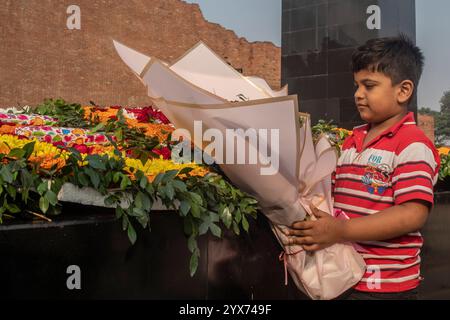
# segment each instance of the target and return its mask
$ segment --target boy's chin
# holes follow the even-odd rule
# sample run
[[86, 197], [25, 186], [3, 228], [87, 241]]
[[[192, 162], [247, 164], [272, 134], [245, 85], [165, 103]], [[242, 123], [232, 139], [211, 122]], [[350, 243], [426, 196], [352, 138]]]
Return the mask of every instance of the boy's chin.
[[373, 118], [368, 110], [358, 110], [359, 112], [360, 117], [363, 121], [368, 122], [370, 123]]

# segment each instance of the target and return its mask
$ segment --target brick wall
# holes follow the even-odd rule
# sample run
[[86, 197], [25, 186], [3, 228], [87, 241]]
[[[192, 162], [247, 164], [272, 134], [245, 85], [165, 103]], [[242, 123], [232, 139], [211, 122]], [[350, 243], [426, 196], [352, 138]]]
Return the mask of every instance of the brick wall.
[[433, 142], [435, 141], [434, 127], [435, 127], [434, 123], [434, 119], [432, 116], [419, 113], [417, 117], [418, 117], [418, 125], [423, 131], [428, 138]]
[[[145, 88], [116, 54], [111, 39], [113, 38], [145, 54], [155, 56], [169, 62], [177, 58], [200, 40], [204, 42], [236, 68], [241, 69], [245, 75], [255, 75], [266, 79], [274, 89], [280, 88], [280, 71], [281, 49], [269, 42], [258, 42], [250, 43], [244, 38], [240, 38], [232, 31], [205, 20], [198, 5], [186, 3], [180, 0], [79, 0], [75, 1], [33, 0], [3, 0], [0, 9], [0, 107], [15, 105], [33, 105], [40, 102], [47, 97], [61, 97], [72, 102], [88, 103], [90, 99], [100, 104], [143, 105], [149, 103]], [[81, 30], [68, 30], [66, 22], [69, 16], [66, 12], [68, 6], [75, 3], [81, 8]]]

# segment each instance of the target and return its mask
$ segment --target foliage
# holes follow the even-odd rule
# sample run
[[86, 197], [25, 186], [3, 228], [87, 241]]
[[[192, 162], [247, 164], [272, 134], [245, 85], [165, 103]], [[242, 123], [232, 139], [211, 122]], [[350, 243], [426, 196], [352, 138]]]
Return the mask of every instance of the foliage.
[[339, 154], [340, 154], [343, 143], [345, 140], [352, 132], [342, 128], [338, 128], [337, 126], [333, 124], [333, 121], [329, 121], [327, 122], [323, 120], [319, 120], [317, 124], [312, 127], [313, 139], [315, 143], [319, 138], [321, 136], [325, 134], [329, 139], [330, 141], [335, 147]]
[[440, 100], [440, 112], [432, 110], [429, 108], [421, 108], [417, 111], [420, 113], [430, 115], [434, 117], [435, 123], [435, 144], [440, 145], [448, 143], [450, 139], [450, 91], [446, 91], [443, 95]]
[[59, 126], [64, 127], [82, 128], [86, 128], [90, 127], [91, 123], [84, 118], [84, 111], [81, 105], [76, 103], [68, 103], [62, 99], [46, 99], [43, 103], [39, 105], [34, 108], [29, 108], [26, 112], [30, 114], [35, 113], [43, 115], [51, 116], [57, 118]]
[[[127, 169], [122, 148], [145, 164], [149, 158], [160, 157], [152, 151], [162, 143], [171, 146], [167, 141], [160, 141], [155, 137], [148, 137], [142, 128], [130, 126], [124, 117], [122, 111], [117, 111], [117, 116], [104, 122], [94, 115], [86, 117], [85, 110], [80, 104], [68, 103], [61, 99], [49, 100], [27, 112], [56, 117], [59, 126], [85, 128], [105, 133], [115, 148], [114, 155], [104, 154], [81, 155], [75, 148], [70, 150], [62, 168], [55, 166], [45, 169], [29, 160], [35, 147], [35, 142], [31, 142], [21, 147], [12, 148], [7, 152], [0, 151], [0, 224], [7, 218], [37, 216], [45, 217], [60, 214], [63, 210], [57, 196], [63, 184], [68, 182], [80, 187], [92, 188], [105, 196], [105, 205], [114, 207], [116, 217], [132, 244], [136, 242], [139, 229], [150, 229], [151, 212], [153, 204], [160, 201], [165, 207], [176, 211], [183, 220], [184, 230], [191, 256], [189, 265], [191, 276], [196, 272], [200, 255], [197, 239], [208, 232], [220, 238], [225, 227], [238, 235], [243, 230], [248, 233], [250, 217], [256, 218], [257, 204], [255, 199], [237, 189], [221, 176], [212, 172], [204, 176], [192, 175], [192, 168], [162, 172], [151, 178], [142, 171], [136, 168]], [[339, 152], [345, 139], [352, 132], [339, 128], [331, 122], [320, 120], [312, 129], [315, 142], [324, 133]], [[433, 115], [436, 120], [436, 136], [440, 139], [450, 136], [450, 104], [450, 91], [441, 100], [441, 108], [448, 117], [432, 110], [422, 109], [421, 112]], [[440, 180], [450, 176], [450, 156], [441, 154]]]

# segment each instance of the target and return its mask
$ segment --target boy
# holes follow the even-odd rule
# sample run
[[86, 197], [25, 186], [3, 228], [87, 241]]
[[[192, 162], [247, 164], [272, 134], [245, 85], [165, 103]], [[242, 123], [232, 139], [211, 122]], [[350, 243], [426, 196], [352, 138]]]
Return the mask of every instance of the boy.
[[361, 281], [341, 298], [354, 299], [416, 299], [420, 276], [420, 250], [424, 240], [418, 231], [425, 223], [433, 202], [433, 187], [436, 182], [440, 163], [438, 154], [433, 144], [415, 124], [413, 113], [406, 111], [418, 84], [423, 68], [423, 56], [419, 48], [404, 36], [370, 40], [354, 52], [352, 62], [356, 91], [354, 95], [357, 109], [361, 117], [368, 124], [354, 128], [354, 132], [345, 142], [333, 178], [334, 207], [345, 212], [349, 219], [336, 219], [316, 208], [311, 208], [317, 220], [294, 223], [287, 233], [290, 237], [290, 244], [300, 244], [307, 251], [320, 250], [338, 242], [355, 242], [367, 265], [367, 270]]

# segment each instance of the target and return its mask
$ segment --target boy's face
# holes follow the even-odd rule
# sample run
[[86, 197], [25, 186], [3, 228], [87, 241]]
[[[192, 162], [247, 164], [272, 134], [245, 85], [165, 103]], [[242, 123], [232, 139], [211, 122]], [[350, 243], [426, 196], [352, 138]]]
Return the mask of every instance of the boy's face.
[[355, 103], [362, 119], [367, 122], [377, 124], [382, 122], [405, 111], [403, 104], [406, 102], [403, 98], [402, 88], [402, 84], [394, 85], [389, 77], [380, 72], [372, 72], [368, 70], [362, 70], [354, 74], [354, 76], [356, 91], [354, 95], [355, 99]]

